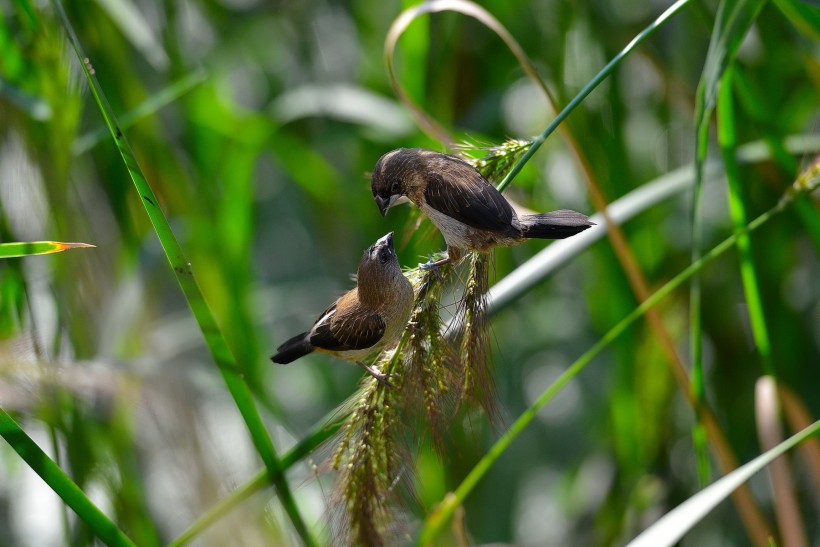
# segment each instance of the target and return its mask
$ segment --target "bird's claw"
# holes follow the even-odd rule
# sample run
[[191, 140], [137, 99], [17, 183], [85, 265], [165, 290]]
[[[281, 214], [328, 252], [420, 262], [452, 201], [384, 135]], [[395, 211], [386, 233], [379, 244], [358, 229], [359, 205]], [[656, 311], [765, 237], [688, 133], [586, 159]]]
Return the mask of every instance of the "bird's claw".
[[428, 254], [428, 262], [424, 263], [419, 263], [418, 267], [423, 270], [427, 271], [438, 267], [439, 265], [437, 261], [433, 261], [432, 256], [433, 255]]
[[441, 266], [450, 262], [449, 256], [446, 258], [435, 261], [432, 260], [432, 255], [428, 255], [428, 263], [419, 263], [419, 268], [425, 271], [431, 271], [436, 274], [440, 281], [445, 281], [439, 270]]
[[386, 379], [396, 374], [389, 374], [383, 373], [375, 366], [369, 366], [362, 362], [357, 362], [360, 366], [366, 370], [368, 374], [382, 384], [390, 388], [396, 387], [390, 382]]

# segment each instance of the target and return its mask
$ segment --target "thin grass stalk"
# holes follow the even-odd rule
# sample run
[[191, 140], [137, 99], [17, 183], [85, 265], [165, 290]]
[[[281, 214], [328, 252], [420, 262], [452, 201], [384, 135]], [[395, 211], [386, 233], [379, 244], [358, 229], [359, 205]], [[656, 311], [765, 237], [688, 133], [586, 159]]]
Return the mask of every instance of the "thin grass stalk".
[[701, 257], [699, 261], [691, 264], [674, 278], [665, 284], [617, 324], [562, 373], [510, 427], [468, 474], [455, 491], [447, 495], [437, 508], [428, 516], [418, 540], [417, 545], [429, 545], [435, 539], [452, 516], [455, 509], [463, 503], [466, 498], [495, 462], [528, 425], [533, 421], [539, 410], [551, 400], [563, 387], [586, 367], [596, 356], [650, 309], [655, 306], [673, 291], [714, 260], [736, 245], [740, 234], [749, 233], [759, 228], [777, 214], [781, 212], [799, 196], [812, 191], [820, 185], [820, 161], [812, 171], [800, 177], [790, 189], [776, 205], [752, 221], [740, 233], [736, 232]]
[[[267, 469], [262, 468], [249, 479], [231, 492], [210, 509], [200, 516], [183, 532], [167, 545], [170, 547], [180, 547], [189, 543], [195, 539], [209, 527], [241, 505], [255, 494], [272, 485]], [[338, 432], [348, 415], [337, 416], [334, 412], [334, 416], [320, 420], [317, 425], [311, 428], [305, 437], [283, 455], [281, 459], [282, 472], [285, 472], [308, 455]]]
[[124, 164], [130, 175], [164, 251], [203, 335], [207, 346], [219, 369], [231, 395], [247, 426], [253, 442], [277, 489], [281, 502], [297, 533], [307, 546], [316, 544], [297, 508], [271, 439], [257, 408], [251, 391], [244, 378], [243, 371], [238, 365], [195, 280], [191, 264], [187, 260], [159, 204], [158, 200], [142, 171], [130, 146], [98, 82], [91, 62], [84, 54], [80, 43], [65, 13], [59, 0], [51, 0], [61, 19], [69, 39], [77, 55], [93, 96], [116, 143]]
[[600, 71], [593, 78], [562, 110], [553, 120], [542, 133], [533, 139], [530, 148], [513, 167], [497, 187], [499, 191], [503, 191], [512, 181], [535, 153], [546, 140], [581, 102], [614, 71], [616, 67], [642, 43], [652, 35], [656, 30], [688, 4], [692, 0], [678, 0], [643, 30]]
[[[711, 468], [704, 428], [703, 408], [705, 404], [705, 387], [702, 358], [702, 334], [701, 295], [702, 291], [700, 275], [696, 272], [691, 281], [689, 295], [689, 351], [691, 363], [691, 391], [696, 420], [692, 427], [692, 436], [696, 459], [699, 484], [703, 488], [710, 482]], [[704, 167], [707, 155], [709, 127], [707, 118], [707, 123], [700, 125], [697, 130], [696, 142], [695, 179], [693, 188], [691, 209], [691, 246], [690, 261], [695, 264], [702, 258], [702, 217], [699, 213], [699, 206], [701, 199], [704, 175]]]
[[111, 546], [134, 546], [133, 541], [91, 501], [80, 488], [22, 429], [7, 412], [0, 408], [0, 434], [28, 465], [77, 515], [102, 542]]
[[263, 469], [222, 499], [213, 507], [204, 513], [181, 534], [167, 545], [170, 547], [180, 547], [187, 544], [195, 539], [209, 527], [237, 508], [257, 493], [270, 486], [270, 482], [267, 471]]

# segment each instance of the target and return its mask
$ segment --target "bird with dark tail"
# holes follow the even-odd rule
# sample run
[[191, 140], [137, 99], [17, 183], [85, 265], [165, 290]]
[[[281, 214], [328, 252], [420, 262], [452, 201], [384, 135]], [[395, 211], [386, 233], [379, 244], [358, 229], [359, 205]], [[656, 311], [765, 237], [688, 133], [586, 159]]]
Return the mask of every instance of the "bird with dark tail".
[[403, 274], [393, 246], [393, 232], [379, 239], [362, 254], [357, 273], [357, 286], [340, 297], [321, 314], [310, 330], [293, 337], [278, 347], [277, 352], [271, 359], [274, 363], [287, 364], [314, 351], [330, 354], [357, 364], [382, 383], [390, 386], [387, 376], [374, 367], [366, 365], [362, 359], [396, 340], [408, 322], [413, 308], [414, 296], [412, 286]]
[[464, 250], [488, 251], [497, 246], [512, 246], [531, 238], [548, 239], [563, 239], [577, 234], [594, 225], [586, 215], [570, 210], [562, 210], [519, 217], [504, 196], [470, 164], [454, 156], [423, 149], [397, 149], [383, 155], [377, 162], [371, 177], [371, 191], [382, 215], [401, 197], [406, 196], [427, 215], [443, 234], [448, 250], [448, 258], [422, 265], [426, 269], [460, 259]]

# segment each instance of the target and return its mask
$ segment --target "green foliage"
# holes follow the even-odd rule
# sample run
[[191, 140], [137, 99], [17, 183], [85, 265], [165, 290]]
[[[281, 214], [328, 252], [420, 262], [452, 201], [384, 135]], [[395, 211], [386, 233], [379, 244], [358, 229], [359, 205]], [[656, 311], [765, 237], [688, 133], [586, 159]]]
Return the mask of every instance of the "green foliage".
[[[662, 13], [647, 2], [487, 2], [482, 7], [460, 0], [429, 4], [398, 20], [410, 3], [113, 2], [63, 4], [89, 61], [80, 63], [54, 6], [0, 0], [0, 253], [18, 242], [86, 241], [94, 250], [0, 259], [0, 545], [27, 543], [250, 544], [331, 543], [340, 537], [367, 543], [396, 539], [437, 544], [620, 545], [699, 490], [693, 423], [701, 446], [703, 480], [710, 481], [760, 453], [754, 384], [767, 373], [791, 394], [780, 410], [791, 433], [809, 425], [798, 417], [820, 415], [817, 328], [820, 228], [817, 201], [817, 142], [788, 136], [816, 132], [818, 9], [796, 1], [674, 2]], [[400, 258], [407, 267], [442, 248], [442, 238], [414, 208], [398, 208], [382, 219], [372, 201], [366, 175], [383, 152], [402, 146], [450, 147], [467, 156], [516, 203], [536, 211], [566, 208], [592, 213], [598, 201], [633, 201], [623, 240], [652, 296], [637, 295], [616, 237], [600, 216], [588, 239], [546, 244], [534, 241], [431, 274], [409, 271], [418, 293], [415, 314], [397, 349], [380, 357], [382, 370], [395, 374], [396, 389], [388, 390], [353, 367], [319, 354], [282, 368], [267, 359], [278, 343], [303, 328], [343, 289], [363, 247], [394, 229]], [[754, 489], [711, 511], [682, 542], [764, 543], [784, 537], [781, 498], [767, 495], [761, 478]], [[792, 479], [780, 484], [793, 491], [809, 543], [818, 535], [809, 475], [817, 466], [798, 462]], [[554, 257], [546, 269], [520, 281], [525, 263], [542, 251]], [[682, 287], [700, 271], [700, 297], [690, 302]], [[485, 293], [501, 282], [515, 285], [497, 305]], [[328, 531], [332, 508], [345, 527]], [[42, 506], [43, 492], [66, 505]], [[695, 172], [697, 213], [688, 193]], [[403, 91], [418, 107], [412, 112], [400, 101]], [[709, 138], [717, 107], [717, 141]]]

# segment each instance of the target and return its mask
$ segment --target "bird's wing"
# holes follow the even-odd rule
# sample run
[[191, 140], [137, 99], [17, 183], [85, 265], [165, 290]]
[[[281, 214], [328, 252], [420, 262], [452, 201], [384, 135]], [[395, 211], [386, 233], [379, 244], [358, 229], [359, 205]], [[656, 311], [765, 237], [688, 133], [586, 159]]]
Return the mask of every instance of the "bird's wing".
[[332, 351], [343, 351], [365, 349], [373, 346], [381, 340], [385, 330], [385, 321], [380, 315], [372, 311], [364, 311], [359, 308], [355, 312], [339, 315], [335, 303], [320, 316], [320, 320], [314, 325], [310, 335], [310, 341], [313, 346]]
[[476, 171], [471, 166], [454, 158], [447, 158], [448, 162], [452, 162], [452, 167], [445, 164], [442, 170], [430, 170], [425, 174], [427, 181], [424, 193], [425, 200], [429, 206], [463, 223], [475, 228], [497, 232], [509, 232], [514, 214], [512, 207], [500, 193]]

